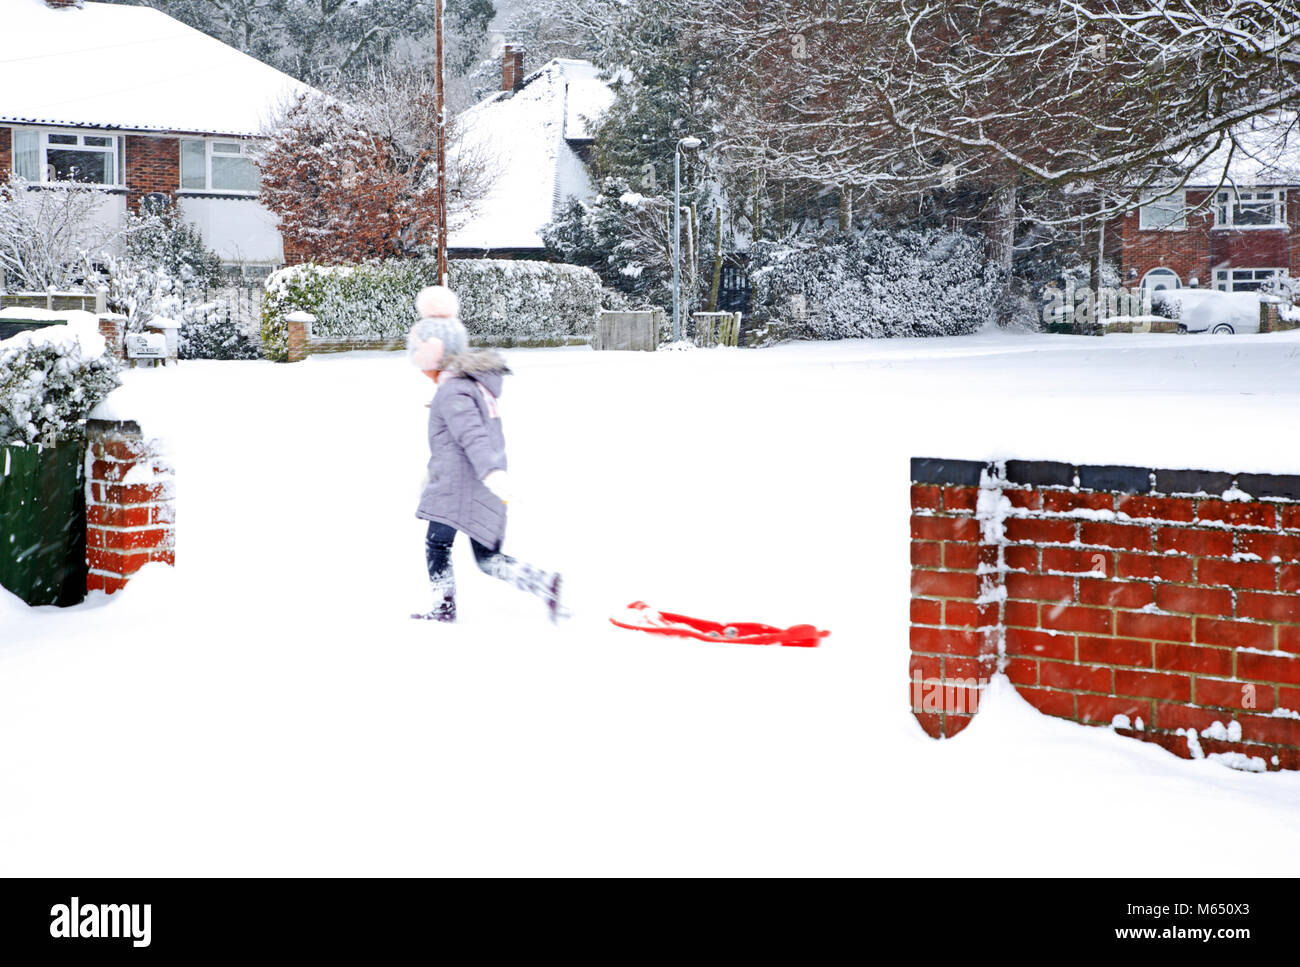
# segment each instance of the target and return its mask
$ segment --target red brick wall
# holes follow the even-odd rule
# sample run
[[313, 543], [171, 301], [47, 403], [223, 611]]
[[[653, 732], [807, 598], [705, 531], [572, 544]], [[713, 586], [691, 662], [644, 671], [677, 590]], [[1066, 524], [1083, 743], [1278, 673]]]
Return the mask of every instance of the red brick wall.
[[[1150, 270], [1157, 267], [1166, 267], [1175, 271], [1185, 286], [1193, 275], [1197, 277], [1201, 287], [1211, 287], [1211, 228], [1213, 224], [1213, 212], [1209, 210], [1187, 215], [1185, 230], [1179, 231], [1144, 231], [1139, 229], [1139, 214], [1136, 210], [1126, 214], [1121, 221], [1122, 242], [1120, 259], [1121, 276], [1126, 284], [1138, 282]], [[1204, 200], [1208, 192], [1189, 190], [1186, 194], [1187, 206], [1191, 208]], [[1136, 270], [1136, 276], [1131, 276], [1130, 269]]]
[[0, 183], [7, 182], [12, 172], [12, 128], [0, 126]]
[[88, 590], [104, 590], [110, 594], [126, 585], [130, 577], [147, 563], [160, 561], [174, 566], [174, 531], [175, 521], [173, 471], [154, 445], [144, 440], [135, 424], [92, 421], [87, 425], [87, 538]]
[[1020, 694], [1040, 711], [1088, 724], [1109, 726], [1121, 714], [1130, 724], [1116, 731], [1160, 745], [1182, 756], [1233, 752], [1250, 758], [1250, 767], [1300, 769], [1300, 477], [1008, 462], [1005, 466], [917, 459], [913, 464], [911, 664], [909, 685], [914, 713], [929, 735], [953, 736], [970, 723], [985, 682], [995, 668], [1004, 672]]
[[133, 210], [137, 209], [142, 197], [147, 193], [161, 192], [173, 197], [179, 187], [180, 141], [174, 137], [163, 137], [127, 135], [125, 139], [126, 161], [126, 178], [128, 193], [128, 206]]
[[[1291, 234], [1300, 224], [1300, 190], [1287, 192], [1287, 220], [1290, 230], [1213, 230], [1214, 216], [1212, 207], [1188, 216], [1185, 231], [1144, 231], [1139, 229], [1139, 214], [1135, 210], [1111, 225], [1121, 238], [1118, 254], [1122, 279], [1129, 285], [1137, 281], [1153, 268], [1167, 267], [1177, 272], [1184, 286], [1195, 275], [1201, 288], [1213, 288], [1213, 269], [1228, 267], [1289, 267], [1293, 277], [1300, 268], [1300, 250], [1291, 245]], [[1199, 204], [1211, 193], [1206, 190], [1187, 190], [1186, 197], [1189, 209]]]

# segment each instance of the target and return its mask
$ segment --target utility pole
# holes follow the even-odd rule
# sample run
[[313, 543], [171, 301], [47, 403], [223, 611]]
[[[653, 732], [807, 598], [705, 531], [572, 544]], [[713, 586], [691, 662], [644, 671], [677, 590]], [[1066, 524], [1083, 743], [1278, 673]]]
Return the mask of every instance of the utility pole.
[[436, 99], [437, 121], [436, 129], [437, 205], [437, 269], [439, 284], [446, 285], [448, 280], [447, 251], [447, 222], [446, 135], [446, 120], [444, 94], [443, 16], [445, 0], [438, 0], [435, 13], [436, 53]]

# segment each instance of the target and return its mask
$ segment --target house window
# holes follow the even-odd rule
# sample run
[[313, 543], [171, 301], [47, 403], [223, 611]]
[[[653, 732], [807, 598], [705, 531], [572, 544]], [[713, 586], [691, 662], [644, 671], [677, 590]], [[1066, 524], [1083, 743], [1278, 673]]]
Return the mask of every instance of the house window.
[[124, 182], [124, 138], [108, 134], [42, 130], [38, 129], [14, 128], [13, 133], [13, 174], [32, 182], [42, 184], [77, 183], [108, 186], [122, 186]]
[[1283, 268], [1232, 268], [1228, 269], [1215, 269], [1214, 274], [1214, 288], [1221, 291], [1258, 291], [1266, 285], [1286, 276], [1287, 270]]
[[1165, 197], [1151, 200], [1139, 207], [1139, 230], [1184, 230], [1186, 226], [1185, 219], [1185, 192], [1177, 192]]
[[1216, 225], [1240, 227], [1285, 227], [1285, 208], [1286, 194], [1284, 190], [1269, 190], [1265, 191], [1220, 191], [1216, 198]]
[[247, 142], [216, 140], [191, 140], [181, 140], [181, 190], [254, 194], [260, 189], [260, 175], [251, 158], [250, 146]]

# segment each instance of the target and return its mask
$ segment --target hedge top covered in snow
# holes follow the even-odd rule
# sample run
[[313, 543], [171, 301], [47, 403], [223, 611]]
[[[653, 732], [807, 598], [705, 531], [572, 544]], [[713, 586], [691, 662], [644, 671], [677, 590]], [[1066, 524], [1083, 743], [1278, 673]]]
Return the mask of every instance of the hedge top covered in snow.
[[10, 307], [0, 311], [0, 318], [17, 318], [35, 320], [64, 320], [64, 324], [47, 326], [37, 329], [20, 332], [0, 342], [0, 354], [10, 350], [23, 350], [35, 346], [53, 346], [65, 351], [71, 351], [75, 348], [85, 357], [102, 356], [106, 350], [106, 343], [98, 328], [98, 321], [94, 314], [79, 310], [52, 312], [47, 310]]
[[99, 332], [96, 318], [90, 313], [75, 311], [67, 313], [68, 323], [22, 332], [0, 342], [0, 446], [38, 444], [57, 441], [78, 434], [90, 410], [118, 386], [117, 361], [106, 354], [106, 342]]
[[0, 59], [0, 122], [7, 122], [254, 136], [283, 99], [311, 89], [289, 76], [158, 11], [145, 6], [99, 3], [53, 10], [42, 0], [4, 0], [2, 17], [6, 51], [22, 56]]
[[614, 94], [593, 65], [586, 61], [555, 59], [527, 78], [519, 92], [502, 92], [466, 110], [456, 119], [461, 138], [460, 150], [482, 158], [493, 172], [492, 186], [484, 197], [473, 204], [468, 218], [449, 232], [450, 247], [464, 249], [542, 249], [546, 246], [538, 233], [571, 198], [587, 198], [594, 192], [591, 177], [569, 142], [590, 140], [589, 125], [612, 104]]
[[[438, 283], [437, 264], [433, 259], [395, 259], [349, 266], [296, 265], [277, 271], [266, 280], [261, 336], [264, 351], [273, 361], [287, 358], [287, 322], [294, 313], [311, 313], [313, 336], [329, 340], [402, 342], [415, 320], [414, 297], [421, 288]], [[448, 264], [449, 285], [460, 297], [460, 314], [475, 345], [562, 345], [585, 341], [592, 335], [600, 309], [618, 304], [618, 295], [602, 288], [599, 277], [589, 268], [557, 263], [498, 259], [454, 259]]]

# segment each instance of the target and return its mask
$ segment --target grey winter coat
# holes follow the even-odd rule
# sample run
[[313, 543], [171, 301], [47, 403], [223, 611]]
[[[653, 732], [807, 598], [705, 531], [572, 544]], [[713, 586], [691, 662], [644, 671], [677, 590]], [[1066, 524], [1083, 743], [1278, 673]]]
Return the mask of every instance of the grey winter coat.
[[457, 354], [446, 362], [431, 405], [428, 434], [431, 455], [428, 465], [429, 480], [417, 510], [417, 517], [450, 525], [493, 550], [501, 548], [506, 522], [506, 505], [481, 482], [489, 472], [507, 469], [504, 434], [495, 406], [503, 387], [503, 377], [510, 372], [501, 356], [492, 350]]

